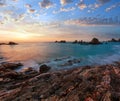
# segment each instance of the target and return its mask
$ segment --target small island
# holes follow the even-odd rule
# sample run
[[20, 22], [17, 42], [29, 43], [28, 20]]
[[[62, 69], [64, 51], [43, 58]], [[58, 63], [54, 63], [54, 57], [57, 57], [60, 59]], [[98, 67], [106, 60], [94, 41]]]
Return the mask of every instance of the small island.
[[55, 41], [55, 43], [66, 43], [66, 40], [62, 40], [60, 41]]
[[19, 44], [11, 41], [7, 43], [0, 43], [0, 45], [17, 45]]

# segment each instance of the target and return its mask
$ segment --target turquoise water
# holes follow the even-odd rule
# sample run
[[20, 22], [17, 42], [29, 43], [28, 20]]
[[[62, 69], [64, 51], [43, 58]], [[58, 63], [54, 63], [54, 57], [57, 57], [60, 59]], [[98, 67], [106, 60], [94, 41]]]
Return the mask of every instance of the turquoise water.
[[[120, 43], [112, 43], [97, 45], [85, 45], [66, 43], [20, 43], [19, 45], [13, 46], [0, 46], [0, 62], [6, 62], [4, 61], [15, 62], [22, 62], [25, 66], [23, 67], [31, 67], [31, 66], [37, 69], [40, 65], [45, 64], [52, 66], [53, 69], [59, 69], [76, 67], [86, 65], [95, 65], [106, 64], [110, 64], [116, 61], [119, 61], [120, 59]], [[69, 64], [69, 60], [73, 61], [72, 64]]]

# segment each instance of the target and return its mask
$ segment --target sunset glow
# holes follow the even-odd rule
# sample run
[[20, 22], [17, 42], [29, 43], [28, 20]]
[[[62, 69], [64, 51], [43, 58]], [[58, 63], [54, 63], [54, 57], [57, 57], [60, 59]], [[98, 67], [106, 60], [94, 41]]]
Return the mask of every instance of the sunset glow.
[[118, 36], [120, 36], [120, 6], [120, 1], [118, 0], [66, 0], [34, 0], [36, 1], [28, 0], [0, 0], [0, 34], [1, 42], [4, 41], [8, 41], [12, 40], [25, 42], [38, 41], [36, 42], [47, 41], [52, 41], [64, 39], [68, 41], [72, 41], [76, 39], [81, 40], [79, 39], [89, 40], [93, 37], [98, 37], [102, 39], [100, 40], [104, 40], [112, 38], [114, 33], [114, 38], [118, 38]]

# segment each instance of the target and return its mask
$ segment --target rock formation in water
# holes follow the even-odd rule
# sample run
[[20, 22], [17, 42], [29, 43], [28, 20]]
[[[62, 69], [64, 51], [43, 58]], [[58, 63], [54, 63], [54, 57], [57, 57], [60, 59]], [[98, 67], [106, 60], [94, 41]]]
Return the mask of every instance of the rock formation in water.
[[101, 43], [97, 38], [93, 38], [90, 43], [89, 41], [89, 44], [98, 45], [96, 44], [101, 44]]
[[0, 45], [17, 45], [19, 44], [11, 41], [8, 43], [0, 43]]
[[18, 45], [18, 43], [12, 42], [12, 41], [7, 44], [9, 45]]

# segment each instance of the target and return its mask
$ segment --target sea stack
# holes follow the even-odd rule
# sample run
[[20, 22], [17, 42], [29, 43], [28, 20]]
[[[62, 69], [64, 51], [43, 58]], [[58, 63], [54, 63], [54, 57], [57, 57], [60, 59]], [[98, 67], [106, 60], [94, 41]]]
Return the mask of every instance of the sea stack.
[[95, 45], [100, 44], [102, 43], [96, 38], [93, 38], [90, 43], [91, 44]]
[[10, 45], [17, 45], [19, 44], [11, 41], [7, 44]]

